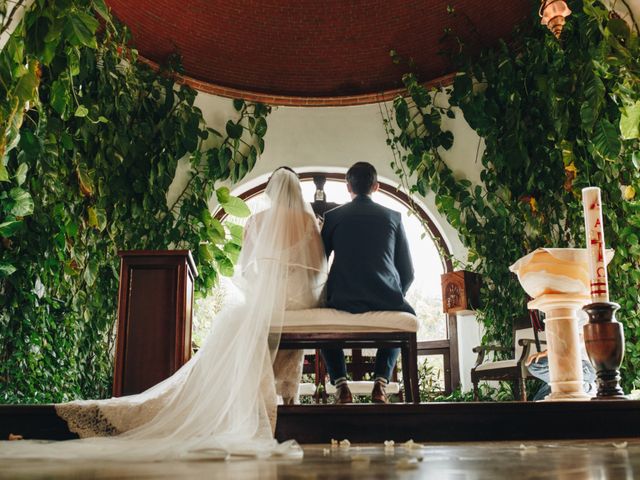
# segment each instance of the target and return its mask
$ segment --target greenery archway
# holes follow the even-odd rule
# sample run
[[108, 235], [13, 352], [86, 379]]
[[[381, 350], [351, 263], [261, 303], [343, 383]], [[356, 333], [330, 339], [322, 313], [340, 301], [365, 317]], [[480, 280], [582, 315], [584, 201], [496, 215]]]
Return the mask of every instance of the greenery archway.
[[[214, 195], [226, 211], [240, 217], [249, 213], [243, 202], [230, 194], [223, 182], [236, 182], [252, 169], [264, 146], [269, 106], [234, 101], [235, 113], [220, 132], [207, 126], [195, 103], [196, 91], [178, 83], [175, 73], [180, 71], [179, 59], [173, 58], [158, 72], [139, 61], [127, 30], [112, 17], [103, 0], [35, 1], [0, 54], [0, 125], [4, 133], [0, 138], [0, 386], [0, 403], [56, 402], [77, 398], [101, 398], [110, 393], [118, 276], [117, 250], [181, 248], [192, 249], [201, 274], [195, 287], [201, 292], [211, 287], [219, 275], [230, 275], [242, 242], [242, 229], [236, 225], [224, 225], [211, 216], [207, 204]], [[175, 201], [168, 205], [166, 194], [180, 160], [190, 162], [189, 179]]]

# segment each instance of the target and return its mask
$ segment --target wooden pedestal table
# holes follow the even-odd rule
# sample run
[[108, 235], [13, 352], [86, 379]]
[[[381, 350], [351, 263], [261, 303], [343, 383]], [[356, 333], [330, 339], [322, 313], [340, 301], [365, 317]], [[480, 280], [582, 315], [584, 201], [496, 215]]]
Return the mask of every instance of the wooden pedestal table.
[[583, 391], [583, 375], [578, 320], [578, 316], [583, 306], [590, 302], [590, 297], [577, 294], [544, 294], [528, 303], [528, 308], [542, 310], [545, 314], [545, 326], [548, 354], [551, 393], [546, 397], [544, 401], [578, 401], [589, 400], [591, 397]]

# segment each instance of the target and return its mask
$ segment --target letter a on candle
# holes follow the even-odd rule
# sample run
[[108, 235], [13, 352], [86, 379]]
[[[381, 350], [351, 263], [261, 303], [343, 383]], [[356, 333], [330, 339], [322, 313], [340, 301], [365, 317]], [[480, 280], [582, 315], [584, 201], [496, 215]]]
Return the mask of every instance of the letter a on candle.
[[609, 302], [608, 284], [605, 255], [605, 245], [603, 229], [601, 198], [601, 193], [599, 188], [595, 187], [589, 187], [582, 190], [583, 203], [587, 249], [590, 275], [590, 281], [591, 295], [593, 303], [600, 302]]

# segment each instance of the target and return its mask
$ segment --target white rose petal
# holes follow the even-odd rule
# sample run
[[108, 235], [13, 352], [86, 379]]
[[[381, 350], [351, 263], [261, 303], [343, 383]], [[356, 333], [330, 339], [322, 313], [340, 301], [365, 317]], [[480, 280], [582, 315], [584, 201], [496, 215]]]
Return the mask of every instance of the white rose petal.
[[417, 449], [421, 449], [425, 447], [424, 446], [420, 444], [416, 443], [411, 439], [401, 445], [405, 448], [409, 450]]
[[347, 439], [345, 439], [339, 442], [339, 447], [345, 449], [349, 449], [351, 445], [351, 442]]

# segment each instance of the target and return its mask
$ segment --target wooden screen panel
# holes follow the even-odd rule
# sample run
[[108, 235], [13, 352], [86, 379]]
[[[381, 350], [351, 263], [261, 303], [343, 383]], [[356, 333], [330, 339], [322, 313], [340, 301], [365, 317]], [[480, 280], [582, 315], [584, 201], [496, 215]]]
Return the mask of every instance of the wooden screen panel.
[[136, 320], [127, 324], [126, 331], [123, 372], [123, 385], [122, 396], [141, 392], [163, 380], [175, 362], [176, 327], [173, 314], [176, 310], [176, 296], [171, 293], [177, 290], [177, 266], [168, 267], [130, 268], [129, 310], [128, 316]]
[[121, 261], [117, 344], [113, 391], [114, 396], [128, 395], [141, 392], [167, 378], [188, 361], [191, 355], [191, 331], [194, 278], [198, 274], [189, 251], [129, 251], [120, 253]]

